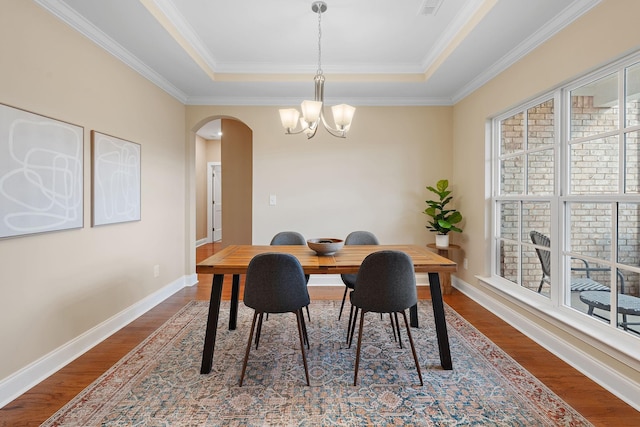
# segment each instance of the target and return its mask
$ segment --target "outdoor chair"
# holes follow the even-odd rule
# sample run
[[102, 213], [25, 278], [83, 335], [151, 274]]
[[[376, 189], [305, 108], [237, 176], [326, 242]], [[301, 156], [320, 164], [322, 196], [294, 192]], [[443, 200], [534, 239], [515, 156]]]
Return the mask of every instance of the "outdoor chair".
[[[296, 257], [290, 254], [282, 253], [266, 253], [255, 256], [249, 263], [246, 275], [243, 301], [246, 306], [254, 309], [254, 314], [242, 368], [239, 386], [242, 386], [255, 330], [256, 333], [256, 348], [258, 347], [259, 337], [261, 332], [262, 318], [265, 313], [294, 313], [296, 317], [300, 344], [307, 385], [310, 385], [305, 348], [305, 342], [307, 334], [302, 308], [309, 305], [310, 301], [303, 269]], [[259, 324], [256, 330], [257, 319]]]
[[354, 386], [357, 385], [357, 380], [360, 358], [365, 314], [369, 312], [388, 313], [396, 318], [396, 326], [399, 335], [400, 331], [397, 322], [397, 314], [402, 314], [404, 321], [408, 338], [421, 386], [424, 384], [419, 363], [406, 314], [407, 309], [417, 304], [417, 295], [415, 275], [412, 259], [404, 252], [389, 250], [384, 250], [370, 254], [364, 259], [358, 272], [354, 289], [350, 295], [351, 303], [356, 309], [354, 326], [356, 321], [358, 312], [361, 312], [360, 317], [354, 375]]
[[[586, 277], [581, 277], [571, 276], [571, 291], [609, 291], [608, 287], [594, 280], [590, 277], [590, 273], [594, 271], [604, 271], [609, 269], [595, 268], [591, 268], [586, 260], [578, 258], [574, 258], [584, 263], [584, 268], [572, 268], [572, 271], [580, 271], [585, 272]], [[550, 252], [551, 251], [537, 248], [535, 250], [541, 265], [542, 271], [542, 277], [537, 292], [540, 293], [545, 283], [550, 284], [551, 265]], [[537, 231], [534, 230], [530, 232], [530, 238], [535, 245], [550, 248], [550, 241], [549, 237]], [[625, 285], [622, 277], [622, 286]]]
[[[345, 238], [345, 245], [379, 245], [379, 242], [377, 238], [373, 233], [366, 231], [353, 231]], [[338, 320], [340, 320], [348, 290], [354, 288], [357, 274], [341, 274], [341, 279], [345, 285], [345, 289], [340, 309]], [[349, 323], [351, 323], [351, 318], [353, 311], [352, 307], [350, 314], [350, 318]]]

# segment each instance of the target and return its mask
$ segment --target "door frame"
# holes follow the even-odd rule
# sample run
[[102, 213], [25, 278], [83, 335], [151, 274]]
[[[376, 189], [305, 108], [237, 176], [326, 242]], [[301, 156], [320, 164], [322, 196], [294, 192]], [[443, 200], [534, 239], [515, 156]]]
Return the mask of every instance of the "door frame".
[[212, 195], [213, 191], [212, 173], [215, 166], [221, 166], [221, 162], [207, 162], [207, 242], [212, 244], [213, 240], [213, 199]]

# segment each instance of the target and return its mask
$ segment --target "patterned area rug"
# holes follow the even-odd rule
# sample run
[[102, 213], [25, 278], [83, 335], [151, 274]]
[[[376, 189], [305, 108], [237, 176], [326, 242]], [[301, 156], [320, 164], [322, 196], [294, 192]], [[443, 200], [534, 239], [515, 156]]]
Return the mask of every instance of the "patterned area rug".
[[454, 369], [446, 372], [440, 366], [430, 301], [419, 303], [420, 328], [412, 330], [424, 378], [424, 387], [420, 386], [405, 331], [403, 350], [394, 340], [388, 318], [371, 313], [366, 316], [358, 386], [352, 386], [356, 342], [350, 349], [345, 343], [347, 316], [338, 322], [339, 301], [320, 301], [310, 304], [311, 321], [307, 323], [311, 345], [308, 355], [311, 386], [306, 387], [294, 314], [271, 315], [264, 323], [259, 349], [252, 348], [243, 387], [238, 386], [240, 373], [253, 312], [240, 303], [238, 330], [227, 330], [229, 303], [222, 304], [212, 374], [199, 374], [208, 302], [191, 302], [86, 389], [42, 425], [47, 426], [67, 425], [78, 426], [102, 425], [111, 426], [209, 426], [222, 425], [241, 426], [288, 425], [309, 426], [416, 425], [439, 426], [587, 426], [592, 425], [449, 307], [445, 306]]

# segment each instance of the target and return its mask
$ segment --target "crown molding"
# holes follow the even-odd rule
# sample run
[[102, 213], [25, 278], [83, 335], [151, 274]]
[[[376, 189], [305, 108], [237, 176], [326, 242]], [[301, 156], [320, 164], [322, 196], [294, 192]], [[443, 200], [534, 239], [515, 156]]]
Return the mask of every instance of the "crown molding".
[[573, 3], [560, 14], [543, 26], [535, 33], [513, 49], [490, 67], [458, 91], [452, 98], [454, 104], [458, 102], [475, 91], [523, 58], [581, 16], [603, 1], [601, 0], [582, 0]]
[[33, 0], [39, 5], [65, 23], [80, 33], [125, 64], [163, 90], [184, 104], [187, 99], [187, 95], [183, 92], [174, 86], [163, 77], [145, 64], [130, 52], [123, 47], [96, 27], [92, 23], [69, 7], [66, 3], [53, 0]]

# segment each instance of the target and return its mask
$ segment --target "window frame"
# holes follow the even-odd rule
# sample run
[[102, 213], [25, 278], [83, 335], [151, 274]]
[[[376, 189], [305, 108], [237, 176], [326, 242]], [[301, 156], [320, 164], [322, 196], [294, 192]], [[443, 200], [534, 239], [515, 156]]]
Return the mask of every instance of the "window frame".
[[[611, 203], [611, 243], [609, 261], [604, 264], [610, 267], [610, 283], [616, 283], [616, 270], [623, 265], [628, 271], [640, 273], [640, 268], [619, 263], [616, 225], [619, 217], [616, 208], [621, 203], [640, 203], [640, 193], [627, 194], [626, 171], [627, 158], [625, 136], [633, 132], [640, 132], [640, 125], [628, 126], [627, 111], [626, 69], [640, 62], [640, 51], [628, 56], [521, 103], [489, 119], [488, 128], [490, 166], [489, 177], [491, 202], [489, 206], [490, 223], [490, 257], [489, 261], [490, 285], [533, 308], [568, 323], [573, 327], [579, 326], [585, 333], [605, 342], [613, 343], [616, 348], [629, 354], [628, 349], [637, 346], [639, 337], [620, 330], [614, 317], [606, 324], [570, 307], [570, 257], [577, 254], [570, 249], [568, 204], [574, 202], [601, 202]], [[617, 135], [618, 139], [619, 166], [618, 173], [618, 190], [616, 194], [570, 194], [570, 173], [571, 91], [613, 73], [617, 73], [618, 83], [618, 125], [615, 131], [604, 132], [596, 137]], [[505, 158], [500, 151], [502, 146], [501, 122], [521, 112], [526, 120], [529, 109], [551, 99], [554, 101], [554, 138], [553, 193], [547, 196], [533, 195], [528, 194], [528, 172], [524, 171], [523, 193], [519, 195], [501, 195], [501, 161]], [[522, 287], [522, 246], [535, 247], [524, 240], [521, 207], [524, 202], [539, 201], [549, 202], [550, 210], [549, 226], [551, 235], [561, 237], [551, 240], [550, 254], [552, 266], [559, 266], [551, 269], [551, 281], [560, 285], [551, 287], [549, 298]], [[500, 203], [507, 201], [520, 202], [517, 229], [518, 262], [517, 272], [518, 284], [501, 276], [500, 244], [503, 240], [501, 236], [501, 216]], [[611, 292], [611, 305], [615, 308], [618, 292]], [[525, 144], [523, 152], [525, 159], [523, 167], [528, 168], [526, 156], [530, 151]], [[523, 142], [528, 138], [526, 127], [523, 132]], [[602, 263], [602, 258], [593, 260]], [[584, 140], [593, 140], [589, 136]]]

